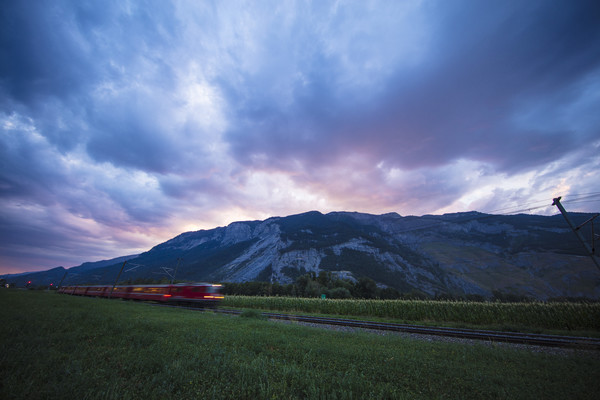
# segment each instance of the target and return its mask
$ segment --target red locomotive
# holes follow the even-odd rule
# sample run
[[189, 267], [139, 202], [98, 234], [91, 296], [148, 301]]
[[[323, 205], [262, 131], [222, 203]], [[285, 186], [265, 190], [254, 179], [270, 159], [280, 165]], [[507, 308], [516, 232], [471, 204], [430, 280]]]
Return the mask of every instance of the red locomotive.
[[180, 284], [146, 285], [122, 285], [113, 287], [109, 286], [63, 286], [57, 292], [74, 295], [129, 299], [136, 300], [155, 301], [174, 304], [187, 304], [199, 306], [215, 306], [224, 297], [220, 292], [222, 285], [206, 283], [180, 283]]

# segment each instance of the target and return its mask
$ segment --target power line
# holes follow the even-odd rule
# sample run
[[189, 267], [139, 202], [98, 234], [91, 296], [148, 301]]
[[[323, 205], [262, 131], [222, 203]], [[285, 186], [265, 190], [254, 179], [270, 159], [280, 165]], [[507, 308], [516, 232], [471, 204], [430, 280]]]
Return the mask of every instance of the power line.
[[[534, 200], [514, 206], [505, 207], [484, 212], [487, 214], [502, 215], [506, 215], [522, 213], [544, 208], [552, 207], [551, 203], [546, 199], [542, 200]], [[588, 193], [584, 193], [566, 197], [562, 204], [592, 203], [596, 201], [600, 201], [600, 192], [592, 192]], [[599, 200], [594, 200], [596, 198]]]
[[[513, 208], [518, 207], [522, 207], [522, 209], [511, 211], [507, 211], [504, 213], [498, 215], [513, 213], [520, 212], [526, 210], [543, 208], [547, 206], [552, 206], [548, 203], [548, 199], [542, 200], [536, 200], [525, 203], [518, 206], [510, 206], [488, 211], [485, 213], [492, 214], [496, 213], [500, 211], [515, 209]], [[535, 206], [533, 205], [539, 204], [543, 204], [543, 205]]]
[[[483, 213], [483, 212], [473, 215], [468, 213], [462, 218], [457, 218], [452, 220], [442, 219], [440, 215], [438, 218], [428, 218], [432, 223], [422, 225], [396, 232], [400, 234], [405, 233], [433, 228], [446, 223], [462, 223], [474, 221], [478, 221], [497, 216], [505, 216], [519, 214], [545, 208], [549, 208], [553, 206], [548, 199], [543, 200], [535, 200], [515, 206], [500, 208]], [[571, 204], [577, 202], [592, 201], [594, 200], [583, 200], [586, 198], [600, 196], [600, 192], [592, 192], [579, 195], [576, 195], [574, 200], [570, 200], [563, 202]], [[499, 214], [498, 211], [505, 211]]]
[[572, 197], [585, 196], [600, 196], [600, 192], [591, 192], [587, 193], [580, 193], [572, 195], [571, 195]]
[[596, 200], [589, 200], [591, 199], [586, 200], [582, 199], [583, 200], [569, 200], [562, 203], [566, 203], [571, 204], [592, 203], [600, 203], [600, 198]]

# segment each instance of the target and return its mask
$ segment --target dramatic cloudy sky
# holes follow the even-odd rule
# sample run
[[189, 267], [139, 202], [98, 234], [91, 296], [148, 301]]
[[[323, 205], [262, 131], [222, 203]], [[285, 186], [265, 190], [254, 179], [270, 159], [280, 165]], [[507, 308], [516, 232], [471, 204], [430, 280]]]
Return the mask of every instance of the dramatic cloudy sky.
[[569, 211], [600, 211], [600, 4], [595, 0], [531, 0], [285, 1], [139, 1], [3, 0], [0, 9], [0, 274], [74, 265], [143, 251], [184, 231], [215, 228], [239, 220], [262, 219], [314, 210], [423, 215], [458, 211], [557, 213], [550, 205], [553, 197], [561, 194]]

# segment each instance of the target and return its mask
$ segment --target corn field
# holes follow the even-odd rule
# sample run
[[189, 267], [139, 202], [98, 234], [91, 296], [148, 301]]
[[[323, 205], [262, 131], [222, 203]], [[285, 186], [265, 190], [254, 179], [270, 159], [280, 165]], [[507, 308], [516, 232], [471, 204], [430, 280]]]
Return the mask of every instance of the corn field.
[[347, 300], [308, 298], [232, 296], [226, 296], [221, 305], [239, 308], [251, 308], [292, 312], [298, 312], [367, 317], [378, 317], [406, 321], [419, 321], [448, 322], [478, 325], [492, 325], [525, 326], [533, 328], [571, 330], [600, 330], [600, 303], [513, 303], [411, 300]]

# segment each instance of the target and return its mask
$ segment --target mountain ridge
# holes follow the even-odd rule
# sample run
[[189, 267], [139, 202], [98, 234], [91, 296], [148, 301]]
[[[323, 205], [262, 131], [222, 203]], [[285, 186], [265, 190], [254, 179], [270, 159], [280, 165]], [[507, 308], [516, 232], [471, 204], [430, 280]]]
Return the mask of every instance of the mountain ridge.
[[[299, 275], [312, 272], [328, 271], [348, 279], [367, 277], [375, 280], [380, 287], [391, 287], [401, 292], [419, 291], [434, 296], [442, 294], [462, 295], [475, 294], [489, 298], [495, 290], [544, 300], [553, 297], [577, 297], [600, 298], [600, 274], [581, 246], [561, 215], [545, 216], [523, 214], [511, 215], [498, 215], [475, 212], [417, 216], [402, 216], [396, 212], [378, 215], [355, 212], [339, 211], [322, 214], [316, 210], [284, 217], [272, 217], [262, 221], [239, 221], [214, 229], [185, 232], [153, 247], [146, 252], [88, 270], [81, 265], [73, 277], [69, 268], [67, 283], [103, 283], [97, 277], [101, 275], [115, 279], [124, 260], [132, 264], [122, 272], [121, 280], [133, 280], [143, 278], [171, 278], [176, 271], [176, 280], [203, 280], [223, 282], [243, 282], [256, 280], [291, 284]], [[572, 213], [571, 217], [577, 221], [587, 220], [591, 214]]]

